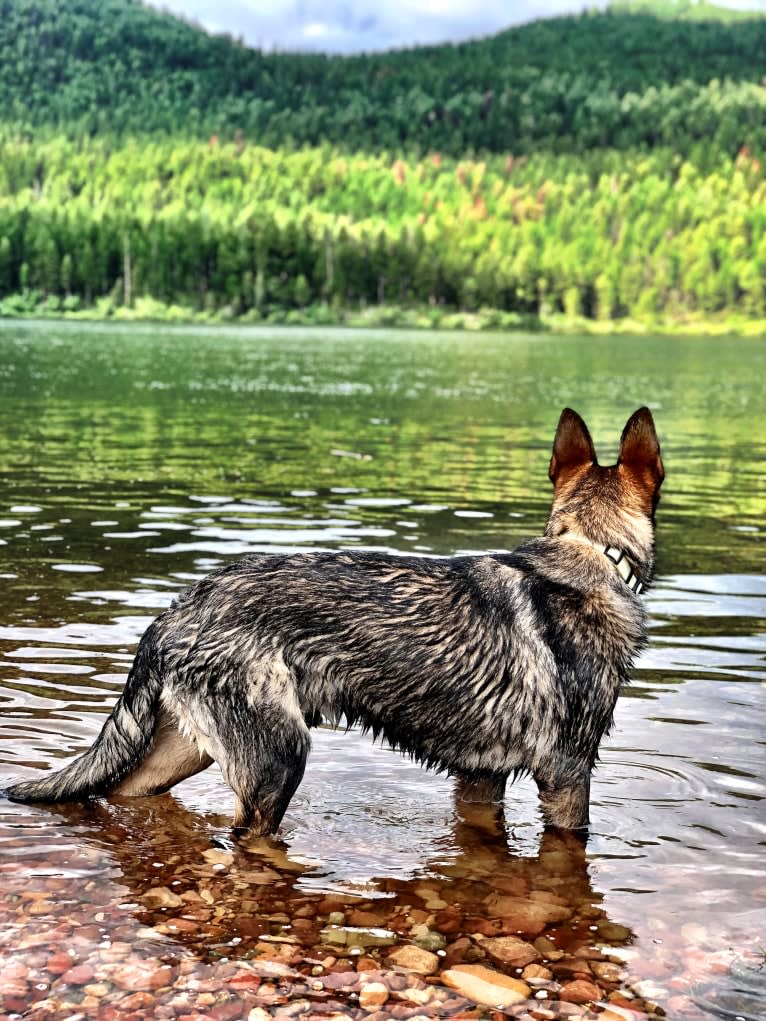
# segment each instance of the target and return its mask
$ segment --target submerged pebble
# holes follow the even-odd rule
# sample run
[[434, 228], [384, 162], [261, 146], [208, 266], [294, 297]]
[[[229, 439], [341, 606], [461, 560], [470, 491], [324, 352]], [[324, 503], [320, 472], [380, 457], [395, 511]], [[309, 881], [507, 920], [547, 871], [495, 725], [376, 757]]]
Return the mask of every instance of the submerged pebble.
[[477, 1003], [492, 1006], [511, 1006], [522, 1002], [531, 997], [531, 988], [525, 983], [480, 965], [459, 965], [442, 973], [441, 978], [444, 983]]

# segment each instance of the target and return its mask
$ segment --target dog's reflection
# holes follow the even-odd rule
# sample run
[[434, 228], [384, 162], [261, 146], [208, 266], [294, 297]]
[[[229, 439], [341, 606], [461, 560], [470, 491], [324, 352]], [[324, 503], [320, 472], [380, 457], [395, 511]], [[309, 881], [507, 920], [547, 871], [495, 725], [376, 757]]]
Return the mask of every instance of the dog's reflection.
[[[309, 865], [291, 856], [290, 847], [279, 839], [228, 835], [225, 818], [193, 813], [169, 794], [160, 797], [56, 806], [55, 810], [91, 845], [106, 852], [122, 873], [117, 881], [129, 888], [134, 913], [141, 922], [205, 960], [250, 956], [269, 950], [287, 960], [321, 958], [331, 952], [345, 953], [342, 933], [353, 930], [356, 950], [380, 957], [376, 943], [407, 941], [428, 930], [434, 947], [442, 949], [447, 962], [478, 959], [475, 949], [483, 936], [516, 935], [531, 940], [550, 937], [560, 954], [604, 938], [600, 931], [610, 924], [589, 879], [585, 839], [570, 831], [546, 829], [534, 854], [520, 852], [500, 813], [490, 807], [457, 802], [451, 831], [431, 846], [417, 877], [383, 876], [359, 889], [341, 886], [323, 874], [321, 863]], [[377, 932], [365, 943], [365, 930]]]

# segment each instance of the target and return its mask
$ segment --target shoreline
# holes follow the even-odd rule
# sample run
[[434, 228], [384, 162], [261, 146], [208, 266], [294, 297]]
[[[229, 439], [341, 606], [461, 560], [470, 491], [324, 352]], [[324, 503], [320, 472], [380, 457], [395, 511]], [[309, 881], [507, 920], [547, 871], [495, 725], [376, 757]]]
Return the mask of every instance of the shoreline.
[[265, 315], [252, 311], [237, 315], [232, 309], [223, 309], [214, 313], [202, 312], [176, 305], [167, 305], [150, 298], [138, 298], [133, 307], [104, 307], [101, 303], [91, 307], [75, 309], [54, 308], [45, 303], [26, 309], [21, 307], [17, 296], [0, 300], [0, 324], [29, 321], [60, 321], [103, 324], [126, 324], [192, 326], [324, 327], [335, 328], [441, 331], [529, 333], [599, 336], [612, 335], [629, 336], [766, 337], [766, 320], [732, 316], [674, 319], [638, 320], [631, 318], [595, 320], [558, 313], [541, 317], [489, 308], [467, 311], [428, 306], [370, 306], [361, 309], [337, 308], [326, 305], [310, 306], [303, 309], [272, 309]]

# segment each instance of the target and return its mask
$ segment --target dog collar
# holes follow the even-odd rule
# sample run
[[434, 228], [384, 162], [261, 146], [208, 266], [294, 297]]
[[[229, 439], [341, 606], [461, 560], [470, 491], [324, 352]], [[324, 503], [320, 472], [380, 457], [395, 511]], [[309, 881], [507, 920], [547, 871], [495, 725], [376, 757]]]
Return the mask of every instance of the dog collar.
[[598, 546], [607, 558], [612, 561], [620, 575], [631, 590], [638, 596], [643, 591], [644, 585], [639, 578], [629, 560], [625, 551], [615, 547], [609, 546], [604, 547]]
[[598, 544], [583, 536], [576, 536], [577, 540], [582, 542], [597, 550], [607, 557], [615, 567], [618, 573], [634, 594], [640, 595], [645, 587], [633, 567], [625, 551], [613, 546]]

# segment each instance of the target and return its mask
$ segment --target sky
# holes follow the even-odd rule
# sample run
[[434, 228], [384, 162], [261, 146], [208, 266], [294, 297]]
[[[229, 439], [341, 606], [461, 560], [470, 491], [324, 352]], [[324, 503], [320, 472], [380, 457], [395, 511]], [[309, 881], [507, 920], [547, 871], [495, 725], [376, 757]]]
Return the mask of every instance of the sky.
[[[153, 0], [153, 5], [197, 22], [211, 32], [225, 32], [244, 39], [248, 45], [268, 50], [316, 50], [339, 53], [350, 53], [429, 43], [461, 40], [493, 33], [514, 24], [545, 16], [579, 11], [585, 7], [600, 6], [596, 0], [432, 0]], [[716, 0], [721, 5], [766, 9], [766, 0]]]

